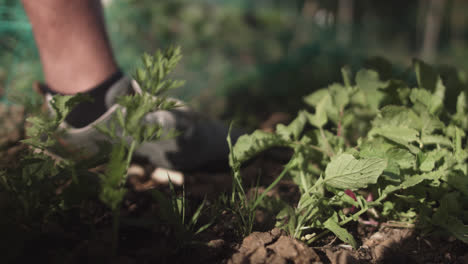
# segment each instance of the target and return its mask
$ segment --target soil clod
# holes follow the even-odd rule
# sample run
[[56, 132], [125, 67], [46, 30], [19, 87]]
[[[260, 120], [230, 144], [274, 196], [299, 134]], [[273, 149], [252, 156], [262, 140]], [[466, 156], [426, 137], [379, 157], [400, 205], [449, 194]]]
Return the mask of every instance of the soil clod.
[[260, 264], [265, 263], [274, 263], [278, 264], [283, 263], [293, 263], [297, 264], [316, 263], [321, 263], [320, 258], [313, 249], [298, 241], [288, 236], [286, 236], [284, 232], [276, 228], [269, 232], [254, 232], [245, 238], [244, 239], [239, 249], [228, 261], [229, 264], [248, 263], [256, 263]]

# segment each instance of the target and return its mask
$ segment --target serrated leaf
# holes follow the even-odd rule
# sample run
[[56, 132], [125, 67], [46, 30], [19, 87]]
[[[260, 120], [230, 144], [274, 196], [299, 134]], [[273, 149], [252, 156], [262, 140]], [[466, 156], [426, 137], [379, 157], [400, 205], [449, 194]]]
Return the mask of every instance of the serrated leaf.
[[109, 162], [106, 167], [105, 175], [101, 175], [102, 190], [99, 196], [100, 200], [109, 207], [113, 210], [117, 209], [126, 191], [125, 189], [121, 187], [123, 180], [126, 175], [127, 165], [125, 158], [126, 152], [124, 144], [115, 144], [110, 155]]
[[[258, 130], [249, 135], [242, 135], [237, 141], [232, 150], [235, 157], [238, 163], [242, 163], [252, 158], [261, 152], [269, 148], [276, 146], [286, 146], [287, 142], [277, 135]], [[231, 156], [230, 162], [231, 166], [235, 164]]]
[[387, 162], [383, 159], [379, 158], [372, 158], [356, 160], [351, 154], [341, 154], [332, 160], [326, 167], [324, 180], [326, 184], [332, 187], [340, 189], [349, 189], [354, 190], [364, 188], [371, 184], [376, 183], [379, 177], [387, 166]]
[[428, 172], [433, 170], [435, 167], [436, 162], [440, 161], [447, 153], [446, 151], [438, 150], [434, 150], [429, 152], [423, 153], [422, 152], [418, 154], [420, 161], [419, 169], [424, 172]]
[[347, 230], [343, 228], [338, 224], [334, 218], [336, 218], [337, 217], [332, 217], [330, 218], [324, 222], [324, 227], [329, 230], [333, 233], [341, 240], [346, 243], [350, 244], [354, 249], [357, 249], [357, 243], [354, 238]]
[[398, 148], [392, 148], [386, 151], [386, 155], [389, 159], [393, 160], [398, 164], [400, 168], [404, 169], [408, 169], [413, 167], [416, 161], [416, 160], [415, 156], [408, 151], [404, 149]]
[[283, 139], [288, 140], [292, 138], [294, 140], [298, 140], [302, 132], [307, 121], [306, 115], [305, 111], [300, 111], [297, 117], [287, 126], [286, 126], [282, 124], [277, 125], [276, 130], [276, 134], [280, 135]]
[[309, 95], [304, 97], [304, 102], [313, 107], [316, 107], [321, 100], [326, 96], [329, 95], [329, 92], [327, 88], [323, 88], [316, 91]]
[[428, 135], [434, 133], [434, 132], [439, 130], [440, 131], [444, 129], [445, 125], [438, 117], [431, 114], [427, 112], [423, 112], [419, 115], [421, 127], [419, 129], [423, 135]]
[[421, 137], [421, 141], [423, 145], [438, 145], [448, 147], [452, 147], [452, 143], [450, 139], [445, 137], [441, 135], [424, 135], [424, 133]]
[[414, 104], [414, 108], [421, 112], [425, 109], [432, 114], [438, 114], [443, 106], [444, 95], [445, 93], [445, 88], [443, 85], [441, 79], [438, 83], [437, 89], [434, 95], [427, 90], [423, 89], [411, 89], [410, 100]]
[[432, 99], [432, 95], [428, 90], [424, 89], [419, 89], [415, 88], [411, 90], [410, 99], [413, 104], [420, 104], [424, 106], [424, 107], [428, 109], [431, 101]]
[[412, 168], [416, 161], [416, 157], [407, 150], [397, 147], [381, 138], [376, 139], [366, 141], [360, 145], [360, 157], [367, 158], [377, 157], [387, 159], [396, 163], [400, 168], [405, 169]]
[[467, 119], [468, 113], [468, 98], [465, 92], [461, 92], [458, 97], [457, 99], [456, 112], [454, 116], [453, 115], [453, 120], [463, 128], [463, 129], [468, 130], [468, 117]]
[[405, 127], [417, 129], [421, 128], [423, 126], [420, 118], [412, 109], [402, 106], [389, 105], [384, 107], [380, 109], [380, 114], [373, 122], [374, 127], [390, 126]]
[[465, 114], [467, 113], [468, 105], [467, 100], [468, 100], [466, 95], [465, 92], [461, 92], [457, 98], [457, 102], [456, 107], [457, 114]]
[[347, 90], [343, 85], [339, 84], [333, 84], [329, 86], [329, 88], [334, 105], [338, 111], [343, 110], [348, 104], [350, 100], [350, 96], [348, 91]]
[[458, 127], [454, 126], [449, 126], [447, 129], [447, 135], [452, 138], [453, 142], [454, 149], [455, 155], [456, 160], [460, 163], [463, 163], [467, 157], [468, 153], [468, 149], [463, 149], [462, 142], [463, 138], [466, 136], [465, 132]]
[[391, 126], [385, 126], [371, 129], [368, 134], [371, 138], [376, 135], [379, 135], [385, 138], [394, 142], [402, 145], [408, 148], [412, 152], [416, 151], [414, 147], [409, 144], [411, 143], [420, 141], [418, 136], [419, 132], [416, 130], [411, 128]]
[[292, 135], [291, 131], [289, 129], [286, 125], [282, 124], [278, 124], [276, 127], [275, 132], [275, 134], [279, 135], [282, 139], [286, 140], [290, 140]]
[[380, 89], [385, 87], [389, 84], [386, 82], [380, 81], [379, 75], [376, 71], [363, 69], [359, 71], [356, 75], [356, 86], [362, 91], [363, 91], [366, 98], [366, 101], [372, 110], [377, 110], [381, 102], [385, 95]]
[[431, 180], [436, 181], [440, 179], [445, 175], [446, 171], [444, 170], [438, 170], [432, 172], [414, 175], [407, 177], [401, 184], [397, 185], [388, 185], [383, 189], [382, 194], [383, 195], [388, 195], [396, 191], [411, 188], [421, 183], [425, 180]]
[[331, 103], [330, 100], [331, 102], [330, 96], [327, 95], [322, 98], [317, 105], [315, 109], [315, 113], [313, 114], [308, 113], [306, 114], [308, 119], [310, 123], [311, 124], [316, 127], [319, 128], [323, 127], [327, 122], [328, 121], [327, 116], [326, 109], [327, 105]]
[[376, 91], [387, 86], [388, 84], [389, 83], [380, 80], [379, 75], [376, 71], [367, 69], [361, 69], [356, 75], [356, 83], [359, 88], [366, 92], [375, 91]]
[[340, 114], [349, 103], [350, 99], [350, 94], [349, 89], [345, 89], [347, 88], [341, 84], [333, 83], [325, 89], [321, 89], [308, 96], [303, 99], [308, 104], [316, 108], [317, 108], [324, 97], [327, 97], [328, 102], [326, 103], [324, 108], [328, 118], [337, 124], [340, 118]]
[[443, 109], [444, 105], [444, 103], [446, 88], [441, 78], [439, 77], [436, 84], [436, 88], [434, 92], [432, 97], [431, 104], [430, 113], [433, 114], [438, 114]]
[[447, 172], [444, 170], [436, 170], [436, 171], [420, 174], [415, 175], [411, 176], [405, 180], [402, 184], [402, 189], [407, 189], [411, 187], [413, 187], [418, 184], [425, 180], [429, 180], [436, 181], [440, 180], [444, 175]]

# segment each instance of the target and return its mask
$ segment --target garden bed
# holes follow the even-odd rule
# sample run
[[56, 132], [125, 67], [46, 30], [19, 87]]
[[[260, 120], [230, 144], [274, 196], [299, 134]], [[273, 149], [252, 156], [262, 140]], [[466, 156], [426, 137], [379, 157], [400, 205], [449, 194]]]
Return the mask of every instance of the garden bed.
[[[420, 61], [414, 63], [415, 83], [398, 80], [381, 80], [376, 71], [364, 69], [352, 75], [347, 68], [342, 69], [344, 84], [332, 84], [305, 97], [306, 107], [295, 117], [277, 113], [260, 125], [257, 131], [241, 136], [233, 146], [228, 137], [230, 171], [217, 170], [209, 166], [192, 172], [169, 171], [132, 158], [133, 151], [140, 143], [161, 138], [160, 128], [136, 125], [157, 105], [158, 109], [169, 110], [176, 106], [165, 100], [154, 102], [153, 94], [161, 95], [181, 83], [165, 78], [180, 58], [180, 49], [172, 49], [144, 57], [144, 68], [138, 70], [135, 78], [142, 86], [142, 94], [126, 96], [119, 102], [127, 108], [126, 114], [116, 115], [114, 125], [102, 132], [113, 140], [114, 145], [91, 157], [57, 149], [60, 136], [59, 124], [80, 97], [55, 97], [51, 104], [57, 115], [29, 118], [26, 126], [25, 118], [30, 109], [2, 108], [3, 137], [0, 160], [0, 229], [4, 238], [0, 242], [0, 248], [6, 263], [23, 263], [34, 261], [53, 263], [377, 263], [468, 263], [468, 144], [466, 133], [468, 129], [468, 107], [466, 83], [458, 79], [443, 78], [434, 69]], [[115, 132], [118, 125], [121, 129], [121, 135]]]

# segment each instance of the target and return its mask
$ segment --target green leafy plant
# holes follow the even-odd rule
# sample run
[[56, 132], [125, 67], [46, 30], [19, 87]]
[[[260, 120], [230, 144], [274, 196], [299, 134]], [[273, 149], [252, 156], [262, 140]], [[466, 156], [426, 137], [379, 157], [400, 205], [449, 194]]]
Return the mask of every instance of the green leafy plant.
[[[239, 236], [242, 237], [249, 235], [252, 231], [255, 221], [255, 215], [257, 210], [264, 200], [268, 191], [274, 188], [287, 173], [291, 167], [291, 164], [287, 164], [283, 172], [260, 194], [258, 192], [258, 183], [255, 189], [254, 197], [248, 197], [247, 193], [244, 187], [240, 171], [242, 163], [253, 156], [250, 149], [243, 148], [258, 143], [256, 150], [261, 151], [267, 149], [270, 145], [271, 142], [268, 142], [268, 134], [257, 131], [253, 135], [253, 137], [242, 136], [239, 140], [247, 141], [246, 142], [236, 143], [237, 149], [233, 148], [230, 133], [230, 131], [227, 139], [230, 152], [229, 162], [232, 169], [233, 185], [230, 199], [225, 201], [227, 207], [236, 217], [234, 222]], [[248, 142], [250, 140], [256, 140], [256, 142]]]
[[164, 134], [164, 130], [159, 124], [143, 125], [143, 118], [150, 112], [158, 110], [169, 110], [177, 107], [177, 103], [167, 99], [165, 93], [170, 90], [181, 86], [184, 82], [166, 79], [181, 58], [180, 48], [171, 47], [164, 52], [158, 51], [152, 56], [144, 54], [142, 59], [143, 67], [136, 70], [135, 77], [136, 81], [140, 84], [142, 92], [123, 96], [118, 101], [123, 108], [118, 108], [109, 125], [96, 127], [103, 133], [109, 137], [114, 143], [106, 171], [101, 177], [101, 184], [102, 190], [99, 197], [106, 205], [110, 207], [113, 213], [113, 251], [116, 252], [117, 248], [120, 213], [120, 207], [124, 197], [126, 190], [124, 186], [128, 169], [135, 149], [143, 143], [147, 141], [156, 141], [163, 137], [167, 138], [175, 135], [175, 131], [170, 131]]
[[[62, 132], [60, 125], [71, 110], [77, 103], [90, 99], [82, 95], [70, 96], [63, 96], [55, 95], [49, 104], [54, 114], [33, 116], [26, 120], [32, 125], [27, 129], [28, 138], [22, 141], [30, 147], [17, 166], [0, 171], [0, 191], [5, 190], [8, 196], [10, 207], [17, 212], [11, 215], [10, 223], [14, 223], [18, 219], [30, 219], [29, 223], [39, 226], [48, 221], [53, 217], [64, 213], [66, 209], [80, 203], [87, 198], [98, 198], [111, 209], [113, 217], [113, 251], [115, 255], [118, 245], [118, 235], [120, 223], [120, 208], [126, 192], [124, 185], [126, 181], [127, 171], [136, 148], [144, 142], [176, 136], [176, 131], [166, 131], [159, 124], [141, 125], [143, 119], [147, 113], [158, 110], [169, 110], [178, 106], [175, 101], [167, 99], [166, 92], [180, 86], [183, 82], [171, 80], [167, 78], [181, 57], [180, 48], [172, 47], [163, 52], [158, 51], [152, 56], [144, 53], [142, 67], [136, 70], [135, 77], [136, 81], [141, 85], [142, 92], [121, 97], [117, 101], [122, 107], [117, 110], [108, 124], [96, 128], [107, 136], [113, 144], [111, 149], [102, 146], [98, 154], [92, 157], [60, 156], [53, 154], [50, 150], [57, 145]], [[104, 173], [98, 175], [90, 169], [102, 164], [106, 164]], [[100, 183], [93, 179], [100, 179]]]
[[[58, 211], [67, 207], [68, 204], [64, 202], [64, 197], [68, 195], [68, 192], [57, 192], [57, 189], [66, 184], [69, 179], [73, 179], [70, 190], [72, 190], [80, 181], [76, 176], [78, 173], [83, 175], [80, 182], [85, 182], [89, 173], [87, 169], [95, 163], [89, 160], [81, 162], [55, 156], [47, 151], [49, 147], [57, 143], [57, 132], [60, 124], [75, 104], [85, 99], [79, 95], [74, 97], [70, 96], [55, 96], [50, 104], [56, 115], [39, 115], [27, 118], [31, 126], [26, 130], [28, 138], [21, 141], [31, 147], [23, 150], [22, 158], [15, 164], [5, 169], [0, 175], [0, 184], [8, 195], [10, 200], [17, 211], [13, 216], [24, 219], [31, 219], [30, 223], [34, 223], [40, 225], [47, 220], [47, 216], [53, 215]], [[90, 189], [83, 186], [82, 195], [84, 199]]]
[[[310, 108], [299, 112], [296, 118], [288, 125], [277, 125], [275, 134], [257, 131], [239, 138], [233, 147], [229, 135], [227, 139], [230, 150], [229, 160], [233, 177], [232, 194], [219, 198], [217, 206], [233, 213], [235, 229], [241, 237], [250, 234], [254, 228], [256, 210], [263, 209], [278, 211], [275, 224], [286, 230], [294, 237], [312, 243], [331, 232], [340, 239], [356, 248], [358, 244], [347, 224], [356, 221], [376, 225], [384, 223], [400, 227], [415, 226], [425, 232], [442, 232], [468, 243], [468, 138], [466, 134], [468, 130], [468, 85], [461, 80], [452, 81], [446, 76], [440, 77], [437, 71], [420, 61], [414, 61], [414, 82], [395, 79], [382, 81], [377, 72], [365, 69], [357, 72], [353, 79], [349, 68], [342, 69], [343, 84], [332, 84], [303, 98]], [[177, 103], [167, 98], [166, 92], [183, 84], [167, 78], [180, 58], [180, 49], [171, 48], [163, 52], [156, 52], [154, 56], [144, 55], [141, 68], [136, 71], [135, 78], [141, 85], [143, 92], [124, 96], [117, 101], [124, 107], [117, 111], [107, 126], [98, 127], [113, 143], [110, 149], [103, 148], [97, 157], [60, 157], [48, 152], [60, 136], [60, 124], [76, 103], [88, 99], [82, 96], [56, 96], [50, 103], [56, 114], [29, 118], [28, 138], [24, 141], [28, 146], [18, 163], [0, 170], [0, 208], [5, 216], [0, 219], [0, 226], [20, 226], [25, 238], [34, 231], [39, 234], [43, 227], [65, 216], [70, 209], [78, 206], [85, 200], [99, 198], [113, 213], [113, 254], [117, 249], [121, 217], [120, 210], [126, 191], [125, 186], [127, 171], [136, 148], [147, 141], [175, 136], [177, 132], [164, 130], [158, 125], [141, 126], [145, 114], [157, 110], [167, 110], [177, 107]], [[208, 228], [218, 218], [214, 216], [208, 224], [200, 224], [207, 206], [204, 201], [194, 211], [190, 210], [184, 188], [181, 196], [176, 194], [174, 187], [170, 182], [171, 194], [169, 198], [157, 191], [152, 192], [154, 198], [159, 202], [161, 223], [169, 225], [181, 246], [192, 244], [195, 237]], [[257, 188], [253, 195], [249, 195], [242, 179], [241, 166], [260, 153], [272, 147], [286, 147], [293, 150], [293, 155], [276, 179], [260, 193]], [[291, 179], [299, 186], [300, 196], [298, 203], [292, 205], [266, 196], [282, 179]], [[105, 171], [101, 174], [90, 169], [106, 163]]]
[[3, 216], [0, 222], [1, 233], [15, 238], [4, 245], [5, 239], [0, 245], [2, 252], [8, 252], [5, 256], [7, 262], [14, 259], [21, 254], [20, 250], [26, 242], [39, 236], [43, 230], [52, 223], [59, 222], [64, 219], [65, 215], [85, 202], [96, 197], [98, 186], [93, 173], [88, 170], [97, 166], [101, 160], [93, 159], [72, 160], [65, 157], [59, 157], [49, 152], [48, 148], [57, 142], [58, 129], [59, 125], [71, 108], [83, 98], [66, 96], [55, 96], [50, 104], [56, 115], [37, 115], [27, 119], [30, 125], [27, 129], [28, 138], [22, 141], [26, 145], [17, 156], [19, 160], [0, 169], [0, 209]]
[[[258, 131], [241, 137], [231, 151], [231, 163], [234, 173], [235, 185], [239, 186], [240, 165], [266, 149], [276, 146], [288, 147], [294, 150], [294, 154], [278, 178], [291, 177], [300, 188], [301, 196], [297, 205], [285, 207], [278, 215], [277, 225], [282, 227], [295, 237], [311, 243], [331, 231], [340, 239], [356, 248], [357, 243], [346, 227], [347, 223], [359, 220], [367, 214], [381, 222], [386, 220], [399, 221], [408, 221], [427, 231], [435, 230], [440, 227], [463, 242], [468, 242], [468, 210], [466, 206], [468, 185], [468, 148], [466, 138], [468, 109], [466, 96], [467, 90], [466, 85], [458, 93], [455, 112], [450, 112], [446, 106], [453, 103], [444, 98], [447, 88], [434, 69], [420, 61], [415, 60], [414, 65], [417, 87], [413, 88], [402, 80], [381, 81], [376, 71], [362, 70], [357, 73], [353, 82], [348, 69], [342, 71], [344, 84], [333, 84], [304, 98], [314, 111], [303, 110], [289, 125], [278, 125], [274, 134]], [[242, 193], [240, 187], [235, 187], [233, 193]]]

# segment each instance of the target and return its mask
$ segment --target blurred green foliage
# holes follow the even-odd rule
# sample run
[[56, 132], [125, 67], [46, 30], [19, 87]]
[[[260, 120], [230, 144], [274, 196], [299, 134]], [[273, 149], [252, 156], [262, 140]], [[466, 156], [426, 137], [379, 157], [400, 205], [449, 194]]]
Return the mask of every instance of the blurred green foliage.
[[[301, 108], [302, 96], [333, 82], [341, 81], [340, 67], [348, 64], [353, 71], [363, 66], [377, 69], [383, 77], [404, 72], [414, 56], [418, 57], [422, 44], [427, 6], [426, 2], [397, 0], [390, 2], [377, 2], [365, 0], [349, 0], [352, 4], [350, 23], [339, 22], [339, 4], [347, 1], [340, 0], [227, 0], [113, 0], [105, 5], [107, 23], [116, 56], [122, 68], [130, 74], [136, 67], [139, 55], [173, 44], [181, 46], [185, 57], [176, 70], [175, 77], [187, 80], [187, 85], [172, 94], [187, 101], [196, 108], [213, 116], [229, 118], [239, 117], [244, 125], [253, 125], [273, 111], [284, 111], [294, 113]], [[30, 87], [32, 80], [41, 79], [41, 70], [30, 28], [19, 1], [0, 0], [0, 87], [7, 87], [9, 91], [32, 94]], [[452, 64], [461, 70], [468, 66], [463, 58], [467, 52], [463, 45], [464, 27], [463, 0], [447, 1], [442, 21], [437, 51], [437, 62]], [[339, 31], [344, 28], [349, 34], [349, 40], [339, 41]], [[396, 67], [388, 68], [378, 56], [387, 57]]]
[[222, 4], [211, 1], [190, 1], [182, 0], [150, 1], [114, 0], [107, 9], [109, 29], [119, 62], [126, 69], [132, 68], [136, 54], [174, 43], [182, 46], [185, 58], [175, 73], [186, 79], [188, 84], [175, 95], [189, 101], [196, 107], [215, 116], [222, 115], [232, 117], [245, 112], [246, 108], [261, 115], [273, 111], [295, 111], [302, 96], [307, 93], [340, 78], [339, 69], [344, 64], [352, 64], [360, 60], [358, 54], [349, 54], [344, 47], [336, 43], [332, 28], [320, 26], [313, 20], [302, 16], [295, 5], [265, 1], [254, 4], [250, 1], [226, 1]]
[[[9, 0], [0, 0], [0, 102], [6, 102], [6, 98], [13, 93], [26, 93], [30, 94], [31, 86], [31, 82], [40, 77], [40, 65], [31, 30], [31, 27], [19, 1]], [[6, 89], [14, 86], [15, 89]]]

